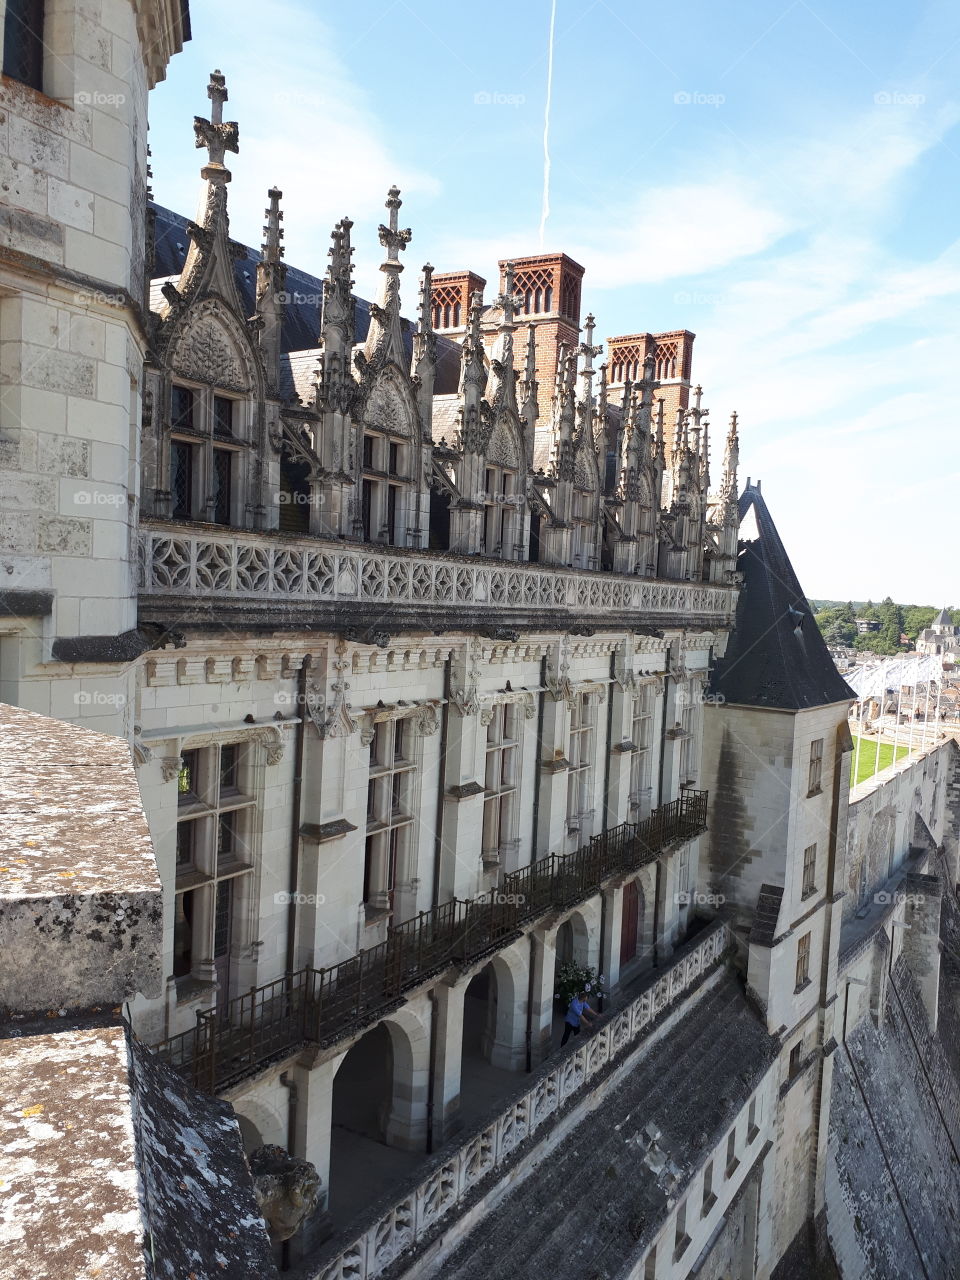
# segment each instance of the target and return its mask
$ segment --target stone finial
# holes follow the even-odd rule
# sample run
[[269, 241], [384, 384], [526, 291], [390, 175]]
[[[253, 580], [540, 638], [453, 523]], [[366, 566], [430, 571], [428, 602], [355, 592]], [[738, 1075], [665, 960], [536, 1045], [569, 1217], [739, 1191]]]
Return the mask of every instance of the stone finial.
[[330, 282], [345, 285], [348, 291], [353, 285], [352, 264], [353, 250], [350, 239], [350, 231], [354, 223], [345, 215], [335, 226], [331, 234], [332, 245], [328, 251], [329, 262], [327, 277]]
[[500, 330], [513, 329], [515, 318], [520, 306], [520, 300], [514, 292], [515, 269], [513, 261], [509, 261], [504, 264], [504, 291], [494, 299], [493, 305], [502, 309], [503, 316]]
[[398, 230], [398, 211], [402, 204], [399, 188], [394, 185], [389, 190], [385, 206], [389, 211], [389, 225], [380, 224], [379, 231], [380, 244], [387, 250], [387, 256], [380, 269], [400, 271], [404, 268], [399, 260], [399, 252], [405, 248], [412, 238], [412, 232], [410, 228]]
[[422, 332], [430, 331], [432, 327], [431, 302], [433, 266], [429, 262], [423, 265], [420, 284], [418, 306], [419, 325]]
[[216, 69], [211, 75], [207, 90], [208, 96], [211, 100], [211, 120], [196, 116], [194, 120], [195, 144], [198, 149], [206, 148], [208, 152], [208, 162], [201, 171], [201, 176], [212, 183], [223, 184], [230, 181], [231, 174], [224, 164], [224, 157], [227, 150], [238, 154], [238, 126], [236, 122], [223, 122], [222, 117], [223, 104], [228, 98], [224, 75]]
[[280, 224], [283, 220], [283, 213], [279, 206], [279, 202], [282, 197], [282, 191], [273, 186], [268, 192], [269, 206], [265, 211], [266, 222], [263, 228], [262, 254], [265, 261], [271, 263], [278, 262], [284, 255], [284, 249], [281, 242], [285, 234]]

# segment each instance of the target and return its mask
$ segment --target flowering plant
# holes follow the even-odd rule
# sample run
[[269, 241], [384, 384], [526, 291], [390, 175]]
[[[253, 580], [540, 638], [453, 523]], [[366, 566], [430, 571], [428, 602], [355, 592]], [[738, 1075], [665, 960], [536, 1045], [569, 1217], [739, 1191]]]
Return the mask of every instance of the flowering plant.
[[574, 962], [567, 962], [558, 967], [555, 977], [555, 998], [565, 1011], [573, 997], [581, 991], [585, 991], [588, 997], [605, 994], [603, 975], [598, 975], [592, 967], [581, 965]]

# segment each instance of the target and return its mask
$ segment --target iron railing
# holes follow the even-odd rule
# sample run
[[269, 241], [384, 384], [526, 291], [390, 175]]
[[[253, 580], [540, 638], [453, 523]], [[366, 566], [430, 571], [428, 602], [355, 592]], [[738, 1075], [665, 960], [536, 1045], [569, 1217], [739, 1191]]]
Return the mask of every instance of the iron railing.
[[380, 1017], [407, 992], [453, 964], [468, 965], [506, 945], [531, 921], [573, 906], [597, 892], [610, 877], [633, 871], [657, 859], [669, 844], [696, 836], [706, 828], [707, 792], [686, 790], [679, 799], [655, 809], [648, 818], [637, 824], [626, 823], [602, 833], [570, 855], [551, 854], [503, 878], [500, 887], [474, 900], [454, 899], [389, 929], [385, 941], [325, 970], [308, 967], [269, 982], [210, 1010], [198, 1011], [196, 1026], [155, 1046], [161, 1057], [189, 1078], [196, 1087], [212, 1093], [224, 1089], [304, 1044], [327, 1045]]

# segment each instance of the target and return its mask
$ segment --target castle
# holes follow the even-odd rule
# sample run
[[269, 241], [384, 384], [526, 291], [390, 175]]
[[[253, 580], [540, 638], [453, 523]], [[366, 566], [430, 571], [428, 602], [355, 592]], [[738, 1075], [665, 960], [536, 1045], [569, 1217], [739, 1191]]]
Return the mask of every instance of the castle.
[[[421, 271], [415, 287], [400, 287], [411, 242], [397, 188], [387, 192], [375, 302], [355, 293], [351, 220], [335, 225], [325, 269], [311, 274], [284, 262], [281, 191], [270, 188], [259, 250], [230, 238], [228, 157], [241, 146], [222, 73], [210, 75], [208, 114], [194, 118], [202, 197], [195, 223], [147, 197], [146, 95], [190, 31], [186, 6], [170, 0], [103, 0], [44, 28], [44, 4], [7, 0], [1, 97], [7, 118], [8, 205], [0, 211], [0, 484], [0, 686], [10, 744], [7, 819], [26, 803], [38, 826], [30, 840], [13, 824], [0, 924], [8, 955], [6, 1048], [27, 1080], [42, 1057], [84, 1051], [95, 1079], [102, 1045], [132, 1063], [125, 1176], [154, 1191], [125, 1206], [149, 1241], [141, 1274], [272, 1276], [277, 1266], [313, 1280], [531, 1275], [739, 1280], [796, 1275], [952, 1275], [946, 1210], [960, 1190], [949, 1152], [958, 1138], [955, 976], [939, 949], [956, 928], [957, 757], [948, 741], [850, 795], [849, 690], [828, 655], [758, 484], [740, 487], [736, 414], [712, 478], [709, 419], [693, 377], [693, 333], [630, 333], [596, 345], [594, 316], [581, 317], [584, 269], [562, 252], [504, 259], [494, 299], [474, 270]], [[322, 1203], [267, 1239], [255, 1216], [246, 1154], [279, 1147], [317, 1170]], [[17, 1266], [26, 1277], [45, 1224], [15, 1166]], [[599, 989], [597, 1027], [560, 1047], [568, 983]], [[908, 1075], [914, 1145], [896, 1142], [893, 1070]], [[97, 807], [108, 767], [125, 782], [104, 841]], [[202, 1168], [217, 1172], [202, 1211], [176, 1188], [203, 1184]], [[930, 1146], [940, 1163], [915, 1204], [911, 1196]], [[61, 793], [70, 797], [74, 831], [53, 815]], [[186, 1256], [168, 1196], [190, 1228]], [[202, 1135], [192, 1149], [170, 1107]], [[111, 938], [95, 914], [110, 894]]]

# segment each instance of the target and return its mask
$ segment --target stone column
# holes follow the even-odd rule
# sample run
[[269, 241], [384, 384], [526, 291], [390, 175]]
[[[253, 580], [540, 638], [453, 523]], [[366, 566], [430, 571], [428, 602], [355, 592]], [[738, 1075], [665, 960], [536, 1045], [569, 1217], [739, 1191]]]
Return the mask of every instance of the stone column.
[[612, 990], [619, 981], [620, 971], [620, 954], [622, 930], [624, 883], [620, 883], [612, 886], [603, 891], [605, 918], [605, 933], [602, 953], [600, 957], [600, 971], [605, 979], [605, 986], [608, 991]]
[[529, 1012], [530, 1017], [532, 1066], [536, 1067], [549, 1056], [552, 1048], [552, 1029], [554, 1010], [554, 984], [556, 952], [554, 947], [555, 931], [549, 937], [540, 928], [532, 931], [533, 946], [531, 958], [533, 967], [532, 1000]]
[[[427, 1133], [427, 1102], [429, 1083], [429, 1063], [430, 1037], [428, 1027], [414, 1015], [403, 1019], [402, 1025], [398, 1025], [399, 1019], [406, 1010], [402, 1010], [387, 1024], [392, 1038], [394, 1070], [389, 1114], [385, 1128], [385, 1144], [407, 1150], [422, 1152], [425, 1148]], [[425, 996], [420, 1003], [427, 1003]]]
[[335, 1076], [346, 1054], [342, 1053], [312, 1067], [297, 1065], [292, 1068], [290, 1074], [297, 1091], [293, 1147], [291, 1154], [310, 1161], [316, 1168], [321, 1180], [325, 1205], [329, 1201], [333, 1089]]
[[433, 1015], [437, 1020], [434, 1035], [432, 1118], [433, 1148], [437, 1149], [459, 1129], [459, 1112], [461, 1097], [461, 1075], [464, 1005], [467, 981], [462, 980], [452, 986], [440, 981], [433, 990], [434, 1004]]

